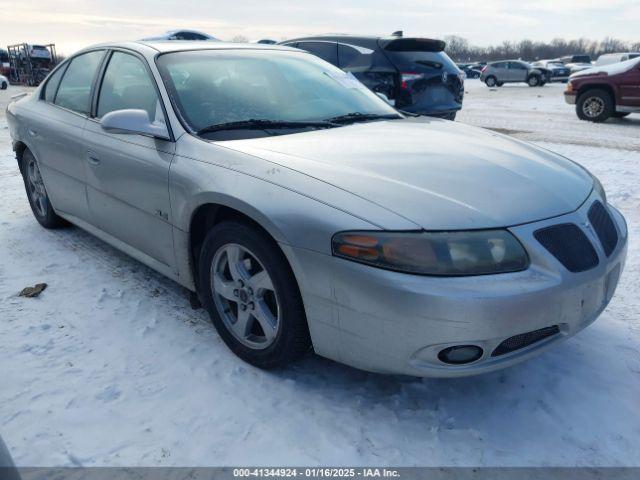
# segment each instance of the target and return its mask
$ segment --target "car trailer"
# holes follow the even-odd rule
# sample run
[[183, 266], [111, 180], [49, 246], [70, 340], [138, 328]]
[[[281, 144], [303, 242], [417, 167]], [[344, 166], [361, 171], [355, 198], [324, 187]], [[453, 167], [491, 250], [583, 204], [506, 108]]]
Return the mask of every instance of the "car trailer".
[[13, 84], [32, 86], [37, 86], [42, 82], [57, 63], [56, 49], [54, 44], [43, 45], [23, 44], [9, 45], [7, 48], [9, 60], [9, 81]]

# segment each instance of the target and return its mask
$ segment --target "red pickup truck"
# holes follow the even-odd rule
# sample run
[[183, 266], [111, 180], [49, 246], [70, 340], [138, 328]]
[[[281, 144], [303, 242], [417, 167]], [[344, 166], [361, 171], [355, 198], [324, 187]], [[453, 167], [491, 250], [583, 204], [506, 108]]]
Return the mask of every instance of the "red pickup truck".
[[632, 113], [640, 113], [640, 57], [622, 62], [588, 69], [571, 75], [564, 95], [567, 103], [576, 105], [576, 112], [579, 119], [595, 122], [602, 122], [611, 117], [624, 117]]

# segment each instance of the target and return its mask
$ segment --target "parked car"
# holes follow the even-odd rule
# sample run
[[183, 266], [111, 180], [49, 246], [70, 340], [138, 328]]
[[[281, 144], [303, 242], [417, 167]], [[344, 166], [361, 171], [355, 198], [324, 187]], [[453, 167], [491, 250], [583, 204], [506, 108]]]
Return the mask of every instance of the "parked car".
[[8, 87], [9, 83], [7, 77], [0, 75], [0, 90], [6, 90]]
[[640, 113], [640, 57], [618, 63], [600, 66], [571, 75], [567, 88], [564, 95], [567, 103], [576, 105], [576, 113], [580, 119], [595, 122], [602, 122], [612, 117], [622, 118], [632, 113]]
[[457, 64], [458, 68], [464, 73], [466, 78], [476, 79], [480, 78], [481, 74], [482, 67], [477, 64]]
[[543, 86], [548, 80], [548, 71], [541, 67], [534, 67], [526, 62], [518, 60], [503, 60], [505, 61], [490, 62], [483, 68], [480, 78], [489, 87], [501, 86], [505, 83], [512, 83], [523, 82], [532, 87]]
[[9, 56], [8, 51], [5, 50], [0, 48], [0, 75], [5, 75], [5, 76], [9, 75], [9, 67], [10, 69]]
[[640, 57], [640, 52], [628, 52], [626, 53], [613, 53], [600, 55], [595, 63], [596, 66], [609, 65], [607, 64], [617, 63], [629, 60]]
[[576, 73], [580, 71], [585, 70], [592, 67], [592, 60], [590, 56], [585, 54], [580, 54], [576, 55], [571, 55], [565, 56], [559, 59], [558, 60], [570, 69], [571, 73]]
[[352, 74], [361, 82], [373, 91], [384, 95], [396, 108], [409, 112], [439, 117], [453, 120], [456, 114], [462, 107], [464, 91], [464, 79], [462, 73], [444, 51], [445, 45], [444, 41], [421, 38], [402, 37], [400, 31], [389, 37], [362, 37], [343, 35], [335, 35], [299, 38], [285, 41], [280, 44], [305, 50]]
[[172, 30], [168, 31], [163, 34], [157, 36], [153, 36], [142, 39], [142, 41], [150, 41], [173, 40], [203, 41], [219, 41], [218, 39], [206, 33], [194, 30], [182, 29], [180, 30]]
[[422, 376], [462, 376], [500, 369], [531, 357], [588, 326], [607, 305], [614, 293], [627, 251], [627, 229], [622, 215], [608, 203], [602, 185], [583, 167], [549, 151], [483, 129], [427, 117], [405, 117], [350, 75], [309, 53], [284, 47], [197, 42], [99, 44], [75, 54], [54, 71], [43, 86], [9, 104], [6, 118], [33, 215], [45, 229], [74, 223], [198, 294], [225, 344], [242, 359], [264, 369], [287, 364], [313, 348], [320, 355], [366, 370]]
[[258, 44], [262, 44], [273, 45], [279, 43], [275, 40], [269, 39], [262, 39], [257, 42]]
[[531, 63], [531, 65], [536, 68], [541, 69], [546, 69], [549, 73], [547, 77], [549, 82], [567, 82], [570, 74], [570, 69], [562, 63], [558, 61], [552, 60], [542, 60]]

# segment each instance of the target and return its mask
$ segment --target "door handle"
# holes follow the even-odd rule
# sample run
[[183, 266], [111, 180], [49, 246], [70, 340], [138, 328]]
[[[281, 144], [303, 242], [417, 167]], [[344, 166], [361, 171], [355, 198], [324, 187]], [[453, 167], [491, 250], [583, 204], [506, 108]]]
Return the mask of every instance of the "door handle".
[[87, 160], [91, 165], [98, 166], [101, 162], [101, 161], [93, 152], [89, 151], [88, 153], [87, 151]]
[[31, 137], [37, 137], [38, 135], [39, 134], [35, 131], [31, 129], [28, 129], [28, 132]]

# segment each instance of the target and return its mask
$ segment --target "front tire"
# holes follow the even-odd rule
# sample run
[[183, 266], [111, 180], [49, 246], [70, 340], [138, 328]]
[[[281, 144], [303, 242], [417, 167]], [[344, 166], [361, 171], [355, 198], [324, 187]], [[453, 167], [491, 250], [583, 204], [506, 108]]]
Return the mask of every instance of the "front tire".
[[282, 367], [294, 361], [309, 351], [311, 343], [302, 300], [296, 280], [285, 256], [273, 239], [256, 227], [236, 221], [225, 221], [213, 227], [206, 237], [199, 258], [198, 290], [201, 302], [208, 312], [219, 334], [228, 347], [243, 360], [257, 367], [265, 369]]
[[2, 82], [0, 85], [0, 89], [2, 90], [6, 90], [8, 87], [8, 86], [7, 82]]
[[610, 94], [606, 91], [601, 89], [593, 89], [585, 92], [579, 96], [576, 105], [576, 112], [579, 119], [598, 123], [606, 121], [614, 113], [614, 108], [613, 101]]
[[541, 82], [541, 78], [537, 75], [532, 75], [528, 78], [527, 83], [530, 87], [535, 87], [539, 86]]
[[57, 215], [53, 209], [46, 190], [40, 171], [38, 163], [32, 153], [27, 148], [22, 155], [21, 168], [26, 191], [29, 203], [32, 211], [36, 219], [44, 228], [51, 229], [60, 228], [69, 225], [66, 221]]

